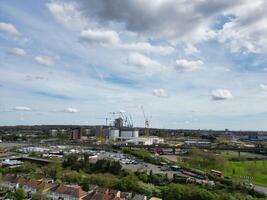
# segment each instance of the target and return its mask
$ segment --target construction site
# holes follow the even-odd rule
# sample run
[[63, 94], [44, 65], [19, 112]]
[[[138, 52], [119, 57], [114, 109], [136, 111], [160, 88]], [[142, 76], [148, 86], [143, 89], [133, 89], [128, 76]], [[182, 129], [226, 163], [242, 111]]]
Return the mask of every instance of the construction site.
[[150, 120], [149, 119], [146, 115], [143, 107], [141, 107], [144, 119], [144, 135], [142, 136], [139, 135], [139, 130], [133, 126], [133, 121], [131, 115], [125, 112], [119, 112], [114, 114], [118, 114], [118, 117], [114, 119], [114, 121], [109, 131], [108, 135], [108, 139], [116, 143], [132, 144], [141, 145], [146, 145], [159, 144], [164, 142], [164, 140], [165, 139], [154, 136], [150, 136], [149, 131]]

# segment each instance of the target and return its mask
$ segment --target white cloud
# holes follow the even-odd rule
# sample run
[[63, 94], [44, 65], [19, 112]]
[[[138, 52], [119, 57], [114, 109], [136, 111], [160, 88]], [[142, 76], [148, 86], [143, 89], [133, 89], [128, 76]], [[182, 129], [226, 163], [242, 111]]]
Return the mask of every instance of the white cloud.
[[121, 110], [120, 108], [119, 113], [126, 113], [126, 111], [122, 109]]
[[191, 55], [192, 54], [196, 54], [201, 52], [195, 47], [195, 46], [191, 44], [187, 44], [186, 48], [184, 49], [185, 53]]
[[80, 32], [79, 38], [85, 41], [93, 43], [108, 44], [114, 45], [119, 43], [120, 39], [119, 36], [116, 31], [110, 30], [95, 30], [87, 29], [89, 30], [84, 30]]
[[225, 89], [216, 89], [218, 90], [213, 90], [212, 92], [212, 96], [213, 100], [225, 100], [233, 98], [232, 94], [229, 90]]
[[263, 84], [260, 84], [260, 88], [264, 91], [267, 92], [267, 85]]
[[90, 0], [92, 1], [80, 0], [84, 3], [81, 7], [88, 16], [95, 19], [100, 23], [105, 22], [111, 22], [105, 25], [111, 24], [112, 25], [117, 24], [122, 25], [127, 30], [149, 38], [164, 38], [173, 41], [191, 42], [194, 43], [206, 40], [215, 36], [214, 31], [210, 28], [211, 22], [214, 16], [214, 12], [212, 12], [212, 7], [218, 11], [221, 11], [228, 6], [236, 4], [229, 0], [224, 1], [223, 3], [214, 1], [193, 1], [161, 0], [145, 0], [147, 1], [139, 0], [130, 0], [126, 1], [114, 0]]
[[76, 113], [80, 111], [78, 109], [69, 107], [70, 108], [66, 108], [62, 111], [64, 112], [69, 113]]
[[225, 14], [229, 15], [233, 15], [230, 21], [224, 24], [222, 30], [219, 31], [218, 36], [218, 40], [223, 43], [227, 44], [230, 48], [232, 52], [246, 52], [259, 53], [267, 51], [267, 40], [266, 36], [267, 32], [267, 27], [266, 23], [267, 19], [267, 13], [265, 8], [267, 7], [267, 2], [260, 0], [256, 0], [254, 1], [245, 1], [241, 4], [226, 11]]
[[32, 111], [32, 109], [28, 107], [22, 106], [18, 106], [13, 109], [16, 111]]
[[2, 22], [0, 22], [0, 32], [2, 32], [15, 36], [19, 36], [20, 34], [19, 32], [13, 24], [6, 23]]
[[174, 48], [170, 46], [169, 46], [151, 45], [150, 43], [146, 42], [138, 42], [134, 43], [130, 43], [120, 44], [119, 46], [120, 48], [129, 50], [142, 52], [147, 53], [155, 53], [163, 55], [166, 55], [172, 53], [174, 50]]
[[22, 56], [26, 55], [26, 53], [24, 49], [18, 48], [13, 48], [9, 50], [6, 52], [13, 55]]
[[42, 65], [48, 65], [46, 66], [53, 65], [55, 63], [53, 58], [48, 56], [36, 56], [34, 60], [38, 63]]
[[152, 73], [161, 71], [163, 69], [162, 65], [158, 62], [146, 56], [139, 53], [130, 53], [128, 57], [128, 64], [138, 67], [140, 69], [144, 70], [149, 73]]
[[180, 60], [176, 60], [176, 68], [183, 71], [193, 71], [199, 69], [203, 64], [204, 63], [200, 60], [192, 60], [192, 61], [184, 59], [178, 59]]
[[79, 10], [79, 8], [78, 4], [73, 2], [71, 3], [67, 3], [57, 2], [53, 1], [46, 4], [47, 7], [50, 12], [55, 18], [56, 20], [65, 26], [69, 28], [74, 28], [72, 27], [80, 28], [84, 28], [88, 24], [86, 19]]
[[153, 90], [153, 95], [159, 97], [167, 97], [167, 94], [166, 94], [164, 89], [160, 88], [156, 89]]

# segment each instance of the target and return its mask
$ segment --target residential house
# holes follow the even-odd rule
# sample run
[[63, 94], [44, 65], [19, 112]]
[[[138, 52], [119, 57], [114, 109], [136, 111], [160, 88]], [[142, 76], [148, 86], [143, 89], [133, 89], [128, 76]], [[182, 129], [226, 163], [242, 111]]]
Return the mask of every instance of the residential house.
[[15, 190], [17, 185], [17, 183], [16, 179], [17, 179], [16, 175], [12, 174], [7, 174], [2, 177], [2, 181], [0, 183], [1, 186], [4, 187], [8, 188], [12, 190]]
[[147, 197], [143, 195], [137, 194], [133, 197], [133, 199], [131, 200], [147, 200]]
[[125, 200], [125, 198], [122, 198], [121, 195], [120, 191], [118, 191], [102, 188], [98, 188], [94, 190], [88, 193], [89, 194], [82, 199], [83, 200]]
[[84, 191], [83, 191], [81, 187], [77, 185], [65, 185], [61, 184], [51, 189], [47, 192], [47, 197], [52, 200], [82, 200], [82, 198], [88, 195], [88, 193]]

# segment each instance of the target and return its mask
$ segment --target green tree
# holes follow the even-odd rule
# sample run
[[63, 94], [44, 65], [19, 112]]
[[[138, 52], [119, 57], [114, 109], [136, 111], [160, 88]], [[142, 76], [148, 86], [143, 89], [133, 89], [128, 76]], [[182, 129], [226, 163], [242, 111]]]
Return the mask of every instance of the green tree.
[[63, 167], [67, 168], [68, 167], [74, 170], [79, 170], [80, 168], [80, 164], [78, 159], [78, 155], [76, 154], [71, 154], [67, 156], [66, 156], [65, 160], [63, 162]]
[[89, 189], [90, 183], [89, 185], [89, 180], [90, 179], [86, 178], [82, 180], [81, 185], [82, 189], [85, 191], [89, 191], [90, 187]]
[[54, 179], [60, 179], [62, 177], [62, 173], [63, 169], [62, 168], [62, 164], [57, 160], [52, 160], [54, 161], [50, 164], [44, 167], [44, 172], [46, 176]]
[[17, 189], [13, 194], [14, 199], [17, 200], [21, 200], [25, 199], [25, 193], [23, 189]]
[[193, 167], [199, 168], [202, 169], [208, 169], [208, 170], [212, 169], [216, 169], [223, 170], [227, 164], [227, 160], [224, 156], [220, 155], [217, 155], [212, 152], [204, 152], [203, 150], [199, 149], [192, 149], [189, 154], [188, 163]]
[[85, 153], [83, 156], [82, 165], [82, 169], [87, 170], [90, 168], [89, 154]]
[[32, 200], [48, 200], [47, 196], [46, 195], [39, 192], [35, 193], [32, 195]]

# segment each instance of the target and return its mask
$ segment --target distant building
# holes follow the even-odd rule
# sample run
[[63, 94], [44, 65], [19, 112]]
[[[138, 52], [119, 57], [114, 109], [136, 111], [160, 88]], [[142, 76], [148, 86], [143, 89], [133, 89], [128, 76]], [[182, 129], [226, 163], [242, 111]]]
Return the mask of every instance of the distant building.
[[251, 132], [249, 133], [248, 134], [248, 139], [251, 140], [258, 140], [258, 133], [256, 132]]
[[131, 138], [138, 138], [139, 136], [139, 131], [137, 129], [133, 128], [121, 128], [120, 131], [120, 138], [124, 139]]
[[58, 130], [56, 129], [51, 129], [50, 132], [53, 137], [56, 137], [58, 133]]
[[123, 141], [135, 138], [138, 138], [139, 136], [139, 132], [138, 130], [134, 128], [130, 128], [124, 127], [125, 128], [116, 129], [118, 128], [112, 129], [109, 131], [109, 139], [114, 140]]
[[115, 119], [114, 126], [119, 129], [123, 127], [123, 120], [120, 116], [120, 118]]
[[82, 138], [82, 132], [81, 128], [76, 128], [78, 129], [72, 129], [71, 134], [71, 138], [69, 139], [74, 140], [81, 140]]
[[120, 137], [120, 130], [118, 129], [111, 129], [109, 132], [109, 139], [114, 140], [115, 140]]
[[3, 167], [8, 167], [12, 168], [22, 166], [20, 165], [24, 163], [18, 160], [11, 160], [7, 159], [5, 160], [1, 163]]
[[211, 145], [211, 142], [207, 141], [192, 140], [186, 140], [188, 141], [184, 141], [184, 144], [187, 146], [207, 146]]
[[124, 141], [129, 144], [142, 145], [147, 145], [160, 144], [164, 143], [164, 139], [163, 138], [155, 137], [157, 136], [153, 136], [149, 137], [141, 137], [133, 138], [129, 140]]

